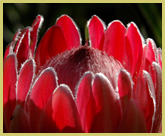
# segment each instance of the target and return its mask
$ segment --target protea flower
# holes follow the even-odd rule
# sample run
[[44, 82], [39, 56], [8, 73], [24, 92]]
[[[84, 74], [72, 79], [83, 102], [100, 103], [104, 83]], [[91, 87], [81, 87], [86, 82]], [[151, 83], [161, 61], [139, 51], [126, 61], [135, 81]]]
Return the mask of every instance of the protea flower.
[[12, 41], [8, 46], [4, 55], [3, 78], [3, 118], [4, 132], [83, 132], [87, 133], [92, 132], [105, 133], [116, 132], [161, 132], [162, 124], [162, 50], [156, 46], [152, 39], [144, 40], [136, 24], [132, 22], [128, 24], [127, 29], [120, 21], [116, 20], [110, 23], [107, 28], [101, 19], [94, 15], [87, 23], [89, 38], [85, 45], [81, 45], [81, 37], [76, 25], [69, 16], [63, 15], [57, 19], [56, 24], [50, 27], [42, 38], [36, 50], [38, 32], [44, 18], [39, 14], [31, 26], [17, 32]]

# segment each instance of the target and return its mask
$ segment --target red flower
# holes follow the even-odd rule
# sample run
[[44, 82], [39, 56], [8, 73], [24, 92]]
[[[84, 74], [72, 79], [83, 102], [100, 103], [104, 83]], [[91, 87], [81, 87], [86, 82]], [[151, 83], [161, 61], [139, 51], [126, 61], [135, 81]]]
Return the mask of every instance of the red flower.
[[144, 41], [135, 23], [131, 22], [126, 28], [120, 21], [112, 21], [106, 29], [104, 24], [97, 16], [93, 16], [87, 23], [89, 37], [89, 41], [82, 47], [79, 31], [72, 19], [66, 15], [64, 15], [57, 19], [56, 24], [49, 28], [41, 40], [35, 53], [37, 41], [38, 31], [43, 21], [43, 17], [38, 15], [31, 27], [27, 27], [22, 31], [18, 30], [13, 39], [6, 49], [4, 57], [3, 78], [3, 132], [95, 132], [161, 132], [162, 124], [162, 50], [156, 46], [152, 39], [148, 39]]

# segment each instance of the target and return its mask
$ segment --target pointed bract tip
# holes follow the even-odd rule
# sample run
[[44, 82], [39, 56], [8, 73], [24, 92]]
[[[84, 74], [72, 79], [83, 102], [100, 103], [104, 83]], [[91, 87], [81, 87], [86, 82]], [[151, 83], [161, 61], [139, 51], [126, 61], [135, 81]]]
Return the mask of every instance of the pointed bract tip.
[[127, 32], [129, 28], [132, 27], [136, 28], [137, 31], [141, 38], [142, 42], [142, 44], [145, 44], [145, 40], [140, 31], [137, 25], [132, 21], [131, 22], [127, 24]]
[[106, 25], [104, 21], [96, 15], [93, 15], [87, 22], [87, 26], [86, 24], [87, 28], [88, 28], [91, 21], [91, 20], [96, 19], [100, 21], [105, 31], [106, 29]]

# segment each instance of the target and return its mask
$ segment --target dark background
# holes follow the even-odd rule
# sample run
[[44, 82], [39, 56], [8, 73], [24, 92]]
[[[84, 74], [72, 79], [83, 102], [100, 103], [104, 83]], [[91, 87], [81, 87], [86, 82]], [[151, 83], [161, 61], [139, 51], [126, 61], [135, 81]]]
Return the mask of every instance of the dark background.
[[125, 26], [132, 21], [137, 25], [145, 39], [149, 37], [154, 40], [158, 47], [162, 47], [162, 4], [160, 3], [131, 3], [86, 3], [55, 3], [45, 4], [35, 3], [31, 4], [21, 3], [4, 3], [3, 6], [3, 51], [5, 50], [6, 46], [10, 43], [15, 32], [20, 28], [22, 29], [27, 26], [31, 26], [32, 23], [36, 16], [39, 14], [43, 15], [44, 21], [39, 33], [39, 39], [38, 43], [48, 28], [54, 24], [55, 24], [57, 18], [63, 14], [69, 15], [75, 22], [80, 30], [81, 35], [82, 39], [82, 44], [86, 43], [85, 42], [85, 30], [86, 22], [92, 17], [90, 16], [96, 15], [100, 17], [105, 23], [107, 25], [114, 20], [120, 20]]

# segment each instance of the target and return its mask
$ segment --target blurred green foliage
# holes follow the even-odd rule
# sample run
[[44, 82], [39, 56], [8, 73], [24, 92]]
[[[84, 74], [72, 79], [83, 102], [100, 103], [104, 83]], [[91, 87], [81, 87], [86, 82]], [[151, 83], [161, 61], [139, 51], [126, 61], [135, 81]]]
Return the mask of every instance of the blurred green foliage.
[[144, 38], [151, 38], [154, 40], [158, 47], [162, 47], [162, 3], [142, 3], [144, 4], [139, 3], [135, 4], [136, 3], [52, 3], [48, 4], [42, 3], [4, 3], [3, 6], [3, 51], [5, 50], [6, 46], [10, 43], [13, 36], [16, 31], [20, 28], [22, 29], [27, 26], [30, 26], [37, 15], [40, 14], [44, 16], [44, 22], [40, 30], [39, 35], [39, 39], [38, 43], [48, 28], [54, 24], [55, 24], [57, 18], [63, 14], [69, 15], [75, 22], [80, 30], [83, 45], [85, 42], [85, 28], [87, 21], [92, 17], [90, 16], [96, 15], [100, 17], [105, 23], [107, 25], [114, 20], [120, 20], [125, 26], [132, 21], [136, 23], [142, 34]]

